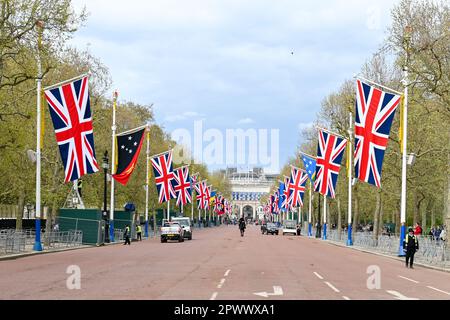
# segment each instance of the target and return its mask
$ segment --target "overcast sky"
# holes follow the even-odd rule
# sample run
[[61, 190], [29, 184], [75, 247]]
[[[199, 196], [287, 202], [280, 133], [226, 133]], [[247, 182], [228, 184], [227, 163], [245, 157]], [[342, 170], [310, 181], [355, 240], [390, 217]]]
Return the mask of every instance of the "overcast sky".
[[80, 49], [87, 49], [101, 59], [109, 69], [121, 99], [147, 104], [154, 103], [156, 122], [170, 132], [183, 127], [193, 132], [194, 120], [204, 119], [203, 129], [214, 128], [224, 131], [228, 129], [280, 129], [279, 161], [281, 166], [293, 155], [300, 140], [299, 129], [313, 122], [324, 97], [331, 92], [338, 89], [343, 81], [352, 77], [380, 46], [386, 36], [386, 29], [390, 22], [390, 10], [399, 1], [347, 0], [336, 1], [264, 0], [130, 0], [125, 1], [97, 0], [74, 0], [75, 9], [85, 6], [90, 14], [86, 26], [77, 32], [72, 43]]

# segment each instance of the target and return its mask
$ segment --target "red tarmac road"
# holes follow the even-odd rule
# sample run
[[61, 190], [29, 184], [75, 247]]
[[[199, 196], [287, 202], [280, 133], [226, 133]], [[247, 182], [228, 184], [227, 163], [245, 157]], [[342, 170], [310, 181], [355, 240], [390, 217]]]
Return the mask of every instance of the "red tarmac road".
[[[388, 258], [328, 244], [322, 240], [310, 239], [306, 237], [261, 235], [259, 226], [248, 226], [244, 237], [240, 237], [238, 227], [232, 225], [194, 231], [194, 240], [181, 243], [161, 243], [156, 239], [133, 242], [131, 246], [115, 245], [31, 256], [14, 260], [0, 261], [0, 299], [194, 299], [198, 300], [283, 299], [431, 299], [450, 299], [450, 274], [418, 266], [413, 270], [405, 268], [403, 262]], [[69, 275], [65, 272], [70, 265], [78, 265], [81, 271], [81, 290], [69, 290], [65, 284]], [[369, 289], [367, 283], [370, 276], [367, 272], [368, 266], [378, 266], [380, 271], [380, 288]], [[369, 284], [375, 285], [376, 281], [370, 280]]]

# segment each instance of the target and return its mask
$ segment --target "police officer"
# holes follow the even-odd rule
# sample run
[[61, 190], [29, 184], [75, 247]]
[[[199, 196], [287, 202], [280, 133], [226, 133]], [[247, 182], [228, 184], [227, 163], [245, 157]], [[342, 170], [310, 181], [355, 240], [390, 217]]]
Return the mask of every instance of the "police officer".
[[127, 245], [131, 245], [130, 238], [130, 227], [131, 226], [127, 225], [124, 232], [124, 236], [125, 240], [124, 245], [129, 244]]
[[419, 246], [417, 236], [414, 235], [414, 232], [412, 228], [409, 228], [408, 231], [408, 236], [407, 234], [403, 242], [403, 249], [406, 254], [406, 267], [408, 267], [408, 261], [409, 263], [410, 268], [413, 268], [413, 264], [414, 256], [415, 252], [419, 249]]
[[142, 229], [140, 224], [139, 223], [136, 227], [137, 236], [137, 240], [140, 241], [142, 241]]

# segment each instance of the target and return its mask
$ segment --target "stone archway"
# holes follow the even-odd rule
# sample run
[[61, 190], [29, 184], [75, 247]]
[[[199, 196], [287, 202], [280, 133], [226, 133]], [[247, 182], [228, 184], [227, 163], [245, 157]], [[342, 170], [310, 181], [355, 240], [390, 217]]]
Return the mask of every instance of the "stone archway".
[[242, 211], [243, 215], [246, 220], [249, 219], [253, 220], [254, 218], [254, 207], [250, 205], [244, 205]]

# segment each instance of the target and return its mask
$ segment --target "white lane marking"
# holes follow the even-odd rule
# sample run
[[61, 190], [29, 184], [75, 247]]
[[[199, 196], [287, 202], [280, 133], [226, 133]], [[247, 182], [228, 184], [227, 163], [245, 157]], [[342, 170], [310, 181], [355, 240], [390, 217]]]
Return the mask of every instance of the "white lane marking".
[[417, 298], [413, 298], [407, 297], [400, 293], [396, 291], [390, 290], [386, 290], [386, 292], [390, 294], [395, 296], [397, 298], [395, 299], [404, 300], [420, 300]]
[[350, 298], [346, 296], [341, 296], [344, 298], [342, 299], [348, 300], [352, 300]]
[[426, 286], [431, 289], [445, 294], [450, 295], [450, 293], [439, 289], [435, 288], [431, 286]]
[[330, 283], [326, 281], [324, 282], [333, 290], [338, 293], [341, 292], [339, 290]]
[[224, 277], [227, 277], [229, 274], [231, 270], [229, 268], [224, 275]]
[[324, 278], [319, 274], [317, 272], [313, 272], [319, 279], [323, 280]]
[[215, 300], [218, 294], [218, 292], [214, 292], [211, 297], [210, 300]]
[[222, 278], [218, 286], [216, 287], [220, 289], [221, 287], [222, 289], [223, 284], [224, 284], [226, 279], [224, 278]]
[[273, 286], [274, 291], [273, 293], [263, 292], [258, 292], [253, 294], [260, 296], [267, 298], [270, 296], [279, 296], [283, 295], [283, 291], [281, 286]]
[[398, 275], [398, 277], [402, 278], [409, 281], [416, 283], [418, 283], [420, 282], [409, 278]]

